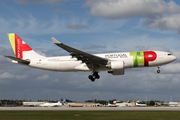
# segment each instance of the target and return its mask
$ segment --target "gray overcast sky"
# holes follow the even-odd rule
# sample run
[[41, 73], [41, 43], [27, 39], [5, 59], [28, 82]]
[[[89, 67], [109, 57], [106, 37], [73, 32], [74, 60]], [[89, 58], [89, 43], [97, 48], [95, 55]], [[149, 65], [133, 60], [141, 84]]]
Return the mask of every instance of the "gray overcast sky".
[[[93, 98], [105, 100], [115, 99], [122, 100], [130, 99], [135, 100], [145, 100], [146, 95], [150, 101], [151, 99], [169, 101], [171, 95], [173, 100], [180, 100], [180, 63], [179, 56], [180, 58], [180, 43], [179, 39], [180, 29], [180, 1], [176, 0], [110, 0], [37, 0], [5, 0], [0, 2], [0, 10], [4, 12], [0, 12], [0, 43], [0, 99], [24, 99], [25, 95], [27, 100], [31, 100], [36, 101], [40, 99], [46, 99], [46, 95], [51, 100], [58, 100], [61, 98], [66, 98], [77, 101], [81, 101], [88, 100]], [[121, 76], [114, 76], [105, 72], [100, 73], [101, 78], [93, 83], [86, 77], [91, 73], [77, 72], [71, 72], [67, 73], [63, 72], [54, 72], [36, 69], [11, 63], [11, 61], [2, 55], [14, 55], [6, 33], [15, 33], [19, 36], [33, 49], [40, 54], [47, 56], [54, 56], [69, 55], [69, 54], [52, 43], [51, 36], [66, 44], [81, 50], [91, 53], [97, 53], [118, 52], [127, 51], [150, 50], [161, 50], [170, 52], [179, 58], [175, 62], [167, 65], [161, 66], [161, 74], [156, 74], [157, 68], [155, 67], [149, 68], [129, 69], [125, 70], [125, 75]]]

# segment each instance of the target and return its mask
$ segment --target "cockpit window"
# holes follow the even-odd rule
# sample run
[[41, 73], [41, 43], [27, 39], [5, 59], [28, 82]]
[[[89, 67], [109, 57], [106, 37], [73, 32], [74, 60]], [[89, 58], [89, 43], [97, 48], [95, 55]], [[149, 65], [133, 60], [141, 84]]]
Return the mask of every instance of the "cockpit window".
[[166, 55], [171, 56], [173, 54], [168, 54]]

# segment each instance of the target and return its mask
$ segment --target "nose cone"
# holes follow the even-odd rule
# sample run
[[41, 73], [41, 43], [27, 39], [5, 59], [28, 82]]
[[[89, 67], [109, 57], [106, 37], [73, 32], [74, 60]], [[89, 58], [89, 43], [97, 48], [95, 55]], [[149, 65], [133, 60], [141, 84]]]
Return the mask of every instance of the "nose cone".
[[175, 56], [171, 56], [171, 60], [172, 62], [176, 60], [178, 58]]
[[178, 58], [172, 55], [170, 56], [168, 56], [168, 57], [164, 59], [164, 63], [167, 64], [172, 62], [176, 60]]
[[176, 56], [173, 56], [173, 61], [174, 61], [178, 58]]

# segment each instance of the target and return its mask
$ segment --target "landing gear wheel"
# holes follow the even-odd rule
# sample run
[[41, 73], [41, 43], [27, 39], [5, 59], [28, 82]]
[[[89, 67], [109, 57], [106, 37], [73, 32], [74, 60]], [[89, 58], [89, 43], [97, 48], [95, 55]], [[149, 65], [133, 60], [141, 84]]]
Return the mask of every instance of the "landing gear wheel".
[[96, 75], [95, 78], [98, 79], [101, 77], [98, 75]]
[[94, 72], [93, 75], [94, 76], [98, 76], [98, 72]]
[[88, 76], [88, 78], [93, 82], [96, 80], [94, 79], [99, 79], [100, 77], [98, 74], [98, 72], [93, 72], [93, 74]]
[[89, 75], [88, 78], [93, 82], [95, 81], [95, 77], [94, 79], [92, 75]]
[[158, 73], [160, 73], [160, 66], [158, 66], [157, 74]]
[[95, 80], [95, 78], [92, 78], [91, 81], [94, 82]]
[[157, 70], [157, 73], [160, 73], [160, 70]]
[[94, 77], [91, 75], [89, 75], [88, 78], [91, 79]]

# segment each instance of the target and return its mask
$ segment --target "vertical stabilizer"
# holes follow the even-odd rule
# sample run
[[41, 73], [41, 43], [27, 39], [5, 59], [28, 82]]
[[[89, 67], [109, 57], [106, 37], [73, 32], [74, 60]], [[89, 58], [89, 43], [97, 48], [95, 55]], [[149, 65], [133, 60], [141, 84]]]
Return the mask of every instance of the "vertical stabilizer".
[[23, 59], [33, 58], [38, 57], [42, 57], [42, 56], [38, 54], [33, 50], [19, 37], [14, 33], [11, 33], [7, 34], [13, 50], [16, 57], [16, 58]]

